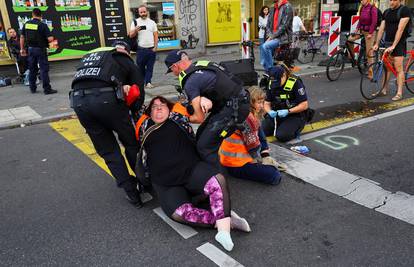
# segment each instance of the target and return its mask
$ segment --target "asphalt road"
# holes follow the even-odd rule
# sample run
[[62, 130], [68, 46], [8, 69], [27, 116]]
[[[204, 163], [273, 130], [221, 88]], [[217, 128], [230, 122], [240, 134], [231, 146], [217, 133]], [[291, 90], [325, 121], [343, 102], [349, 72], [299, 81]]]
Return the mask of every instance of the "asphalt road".
[[[57, 266], [120, 266], [216, 266], [211, 260], [197, 251], [198, 247], [208, 242], [221, 249], [214, 239], [215, 230], [195, 228], [198, 234], [185, 240], [152, 211], [159, 206], [156, 199], [149, 202], [141, 209], [134, 208], [125, 199], [122, 190], [117, 189], [111, 177], [72, 144], [57, 133], [47, 123], [23, 128], [0, 131], [0, 215], [0, 266], [52, 265]], [[269, 186], [230, 178], [232, 208], [249, 221], [252, 228], [252, 233], [232, 232], [235, 250], [225, 253], [243, 266], [413, 266], [414, 232], [413, 225], [362, 206], [286, 174], [280, 186]], [[351, 173], [374, 180], [387, 190], [413, 194], [411, 155], [412, 148], [413, 112], [408, 112], [335, 133], [357, 139], [358, 146], [348, 140], [330, 139], [349, 145], [339, 150], [333, 149], [312, 139], [304, 143], [311, 148], [310, 157]], [[341, 114], [337, 107], [360, 108], [364, 103], [355, 86], [357, 75], [355, 70], [345, 74], [342, 80], [336, 83], [327, 82], [325, 77], [305, 78], [312, 106], [316, 107], [320, 118]], [[315, 139], [325, 140], [326, 136], [321, 136]]]

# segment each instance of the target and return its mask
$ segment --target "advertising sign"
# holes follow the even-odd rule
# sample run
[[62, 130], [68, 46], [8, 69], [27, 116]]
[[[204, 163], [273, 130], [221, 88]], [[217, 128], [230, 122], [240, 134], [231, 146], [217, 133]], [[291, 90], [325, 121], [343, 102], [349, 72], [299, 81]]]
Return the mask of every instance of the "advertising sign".
[[240, 0], [206, 0], [207, 21], [208, 27], [208, 39], [210, 44], [236, 42], [240, 42], [241, 38], [241, 5]]
[[42, 12], [42, 16], [43, 22], [47, 24], [55, 40], [49, 46], [49, 58], [74, 57], [78, 57], [83, 55], [88, 51], [100, 46], [100, 42], [95, 3], [93, 0], [32, 0], [28, 1], [18, 0], [5, 1], [10, 21], [11, 27], [19, 30], [23, 27], [24, 23], [31, 19], [31, 13], [34, 8], [39, 8]]
[[104, 40], [105, 46], [110, 46], [114, 41], [119, 40], [123, 40], [127, 35], [127, 31], [126, 27], [125, 18], [124, 6], [123, 1], [113, 0], [100, 0], [100, 5], [102, 17], [103, 24]]
[[327, 34], [329, 33], [330, 19], [332, 16], [332, 11], [322, 11], [320, 27], [321, 31], [320, 29], [321, 34]]
[[162, 6], [163, 14], [172, 16], [173, 14], [174, 16], [175, 9], [174, 4], [173, 2], [170, 2], [166, 3], [162, 3]]

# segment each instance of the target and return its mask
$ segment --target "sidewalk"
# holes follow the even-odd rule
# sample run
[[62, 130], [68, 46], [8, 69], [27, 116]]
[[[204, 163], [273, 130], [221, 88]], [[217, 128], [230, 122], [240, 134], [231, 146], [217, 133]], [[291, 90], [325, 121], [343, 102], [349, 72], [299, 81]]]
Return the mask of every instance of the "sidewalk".
[[[69, 61], [50, 62], [50, 77], [52, 88], [58, 90], [58, 94], [48, 95], [44, 95], [41, 85], [38, 85], [37, 94], [31, 94], [28, 87], [20, 84], [16, 84], [8, 87], [0, 87], [0, 129], [10, 128], [52, 121], [76, 115], [69, 105], [68, 94], [70, 90], [72, 78], [79, 60], [67, 60]], [[170, 99], [174, 99], [178, 96], [173, 85], [178, 84], [177, 77], [171, 74], [165, 76], [166, 68], [163, 62], [167, 53], [158, 53], [156, 63], [154, 67], [153, 84], [156, 88], [146, 90], [146, 101], [157, 95], [162, 95]], [[301, 76], [325, 72], [325, 67], [317, 66], [318, 62], [325, 56], [317, 55], [312, 63], [304, 65], [297, 64], [300, 70], [296, 73]], [[218, 62], [242, 58], [240, 53], [208, 55], [206, 56], [192, 55], [190, 50], [190, 57], [196, 60], [201, 59]], [[11, 66], [2, 66], [0, 70], [1, 75], [14, 77], [16, 74], [15, 65]], [[256, 56], [255, 67], [259, 74], [263, 74], [263, 69]]]

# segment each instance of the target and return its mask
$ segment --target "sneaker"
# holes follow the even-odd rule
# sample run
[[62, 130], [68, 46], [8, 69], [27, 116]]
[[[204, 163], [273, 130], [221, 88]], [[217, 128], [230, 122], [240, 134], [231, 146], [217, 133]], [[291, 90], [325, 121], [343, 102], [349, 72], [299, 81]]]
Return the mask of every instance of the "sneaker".
[[146, 86], [147, 89], [151, 89], [155, 87], [150, 83], [147, 83]]
[[48, 89], [50, 90], [45, 90], [44, 93], [45, 95], [57, 93], [59, 91], [52, 89]]

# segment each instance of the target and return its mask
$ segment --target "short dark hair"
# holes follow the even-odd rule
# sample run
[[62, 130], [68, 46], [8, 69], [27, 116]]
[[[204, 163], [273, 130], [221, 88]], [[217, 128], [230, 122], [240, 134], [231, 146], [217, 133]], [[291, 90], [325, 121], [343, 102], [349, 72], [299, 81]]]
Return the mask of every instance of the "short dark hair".
[[15, 30], [16, 31], [14, 28], [10, 27], [7, 29], [7, 33], [11, 30]]
[[155, 101], [155, 100], [159, 99], [161, 103], [166, 103], [169, 110], [170, 112], [175, 104], [164, 97], [162, 96], [155, 96], [150, 102], [148, 106], [145, 110], [144, 114], [145, 114], [149, 116], [151, 115], [151, 109]]
[[37, 17], [41, 17], [42, 14], [40, 9], [38, 8], [34, 8], [32, 11], [32, 15], [36, 16]]
[[265, 17], [264, 13], [264, 9], [267, 8], [268, 10], [269, 11], [270, 11], [269, 7], [265, 5], [265, 6], [262, 7], [260, 11], [259, 16], [261, 16], [263, 19]]

